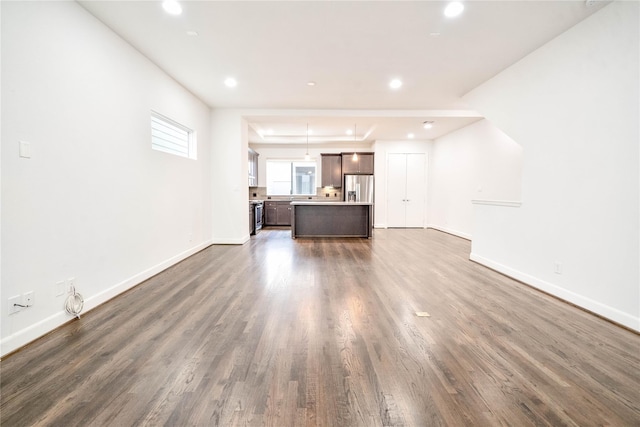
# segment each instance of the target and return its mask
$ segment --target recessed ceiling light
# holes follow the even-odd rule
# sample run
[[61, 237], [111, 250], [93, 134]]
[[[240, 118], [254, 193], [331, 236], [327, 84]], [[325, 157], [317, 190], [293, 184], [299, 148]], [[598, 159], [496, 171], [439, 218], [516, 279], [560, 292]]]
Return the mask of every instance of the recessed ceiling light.
[[389, 84], [389, 86], [393, 89], [397, 89], [401, 87], [402, 85], [402, 81], [399, 79], [393, 79]]
[[189, 36], [197, 36], [200, 34], [196, 31], [190, 30], [185, 33]]
[[165, 0], [162, 4], [164, 10], [168, 13], [174, 15], [180, 15], [182, 12], [182, 8], [180, 4], [175, 0]]
[[433, 126], [433, 121], [425, 121], [423, 125], [424, 129], [431, 129]]
[[224, 84], [228, 87], [233, 87], [237, 86], [237, 82], [234, 78], [228, 77], [230, 78], [225, 79]]
[[455, 2], [450, 2], [447, 6], [444, 11], [445, 16], [450, 18], [455, 17], [461, 14], [464, 10], [464, 6], [461, 2], [453, 1]]
[[428, 34], [431, 36], [434, 37], [438, 37], [442, 34], [439, 32], [432, 32]]
[[410, 133], [406, 136], [410, 139], [413, 139], [415, 135], [412, 133]]
[[308, 81], [307, 84], [309, 86], [315, 86], [316, 84], [316, 82], [312, 81]]
[[349, 129], [347, 129], [346, 132], [347, 135], [353, 135], [353, 130]]

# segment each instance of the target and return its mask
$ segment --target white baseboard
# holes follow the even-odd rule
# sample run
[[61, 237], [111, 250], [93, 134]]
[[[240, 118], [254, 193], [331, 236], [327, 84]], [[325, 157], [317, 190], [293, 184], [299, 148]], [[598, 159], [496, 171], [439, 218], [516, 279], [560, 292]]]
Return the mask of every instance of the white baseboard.
[[[80, 314], [81, 318], [87, 312], [148, 279], [170, 267], [211, 245], [211, 241], [207, 241], [196, 246], [154, 266], [119, 283], [94, 295], [85, 298], [83, 310]], [[0, 342], [0, 357], [12, 352], [50, 332], [72, 319], [72, 316], [64, 311], [60, 311], [40, 321], [4, 338]]]
[[386, 224], [374, 224], [374, 229], [385, 229], [387, 228]]
[[242, 245], [249, 241], [250, 239], [250, 235], [246, 235], [240, 238], [218, 238], [214, 237], [212, 241], [212, 244], [223, 245]]
[[634, 330], [640, 332], [640, 319], [629, 314], [563, 288], [530, 275], [511, 268], [476, 254], [470, 253], [470, 260], [478, 263], [547, 293], [608, 319], [619, 324]]
[[467, 240], [472, 240], [472, 235], [470, 234], [440, 226], [432, 224], [430, 224], [426, 227], [429, 228], [434, 229], [440, 231], [459, 237], [463, 238]]

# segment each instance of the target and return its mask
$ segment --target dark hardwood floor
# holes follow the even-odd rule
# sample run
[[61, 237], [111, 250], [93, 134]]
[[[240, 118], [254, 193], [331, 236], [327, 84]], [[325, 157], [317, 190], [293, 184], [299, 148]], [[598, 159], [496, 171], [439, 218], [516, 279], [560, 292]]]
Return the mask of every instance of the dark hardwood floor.
[[[265, 230], [242, 246], [212, 246], [1, 361], [1, 425], [6, 426], [128, 426], [132, 425], [267, 426], [535, 426], [640, 426], [640, 336], [504, 277], [468, 260], [470, 242], [432, 230], [376, 230], [373, 239], [291, 240], [289, 230]], [[416, 317], [415, 311], [428, 311], [431, 317]]]

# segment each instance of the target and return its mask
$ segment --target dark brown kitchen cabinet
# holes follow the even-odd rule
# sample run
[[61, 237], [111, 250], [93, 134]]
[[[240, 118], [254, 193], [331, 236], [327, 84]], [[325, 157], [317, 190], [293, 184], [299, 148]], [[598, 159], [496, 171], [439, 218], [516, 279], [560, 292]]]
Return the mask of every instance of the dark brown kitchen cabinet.
[[324, 187], [342, 188], [342, 156], [339, 154], [321, 154], [322, 161], [321, 165], [322, 175], [322, 179], [321, 186]]
[[291, 226], [291, 207], [289, 201], [265, 201], [265, 225], [270, 226], [278, 225], [283, 226]]
[[277, 225], [282, 225], [291, 226], [291, 207], [290, 202], [279, 202], [277, 210]]
[[357, 153], [357, 159], [354, 160], [354, 153], [342, 153], [342, 174], [374, 174], [374, 153]]
[[265, 225], [276, 225], [277, 219], [277, 205], [275, 201], [265, 201], [264, 207], [265, 213]]

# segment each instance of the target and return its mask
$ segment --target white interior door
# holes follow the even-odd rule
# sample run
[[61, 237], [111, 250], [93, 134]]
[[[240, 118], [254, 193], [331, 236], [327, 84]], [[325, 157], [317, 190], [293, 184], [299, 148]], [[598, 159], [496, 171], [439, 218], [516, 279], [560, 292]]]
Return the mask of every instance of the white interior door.
[[406, 157], [406, 196], [405, 200], [406, 212], [405, 216], [406, 220], [405, 227], [424, 227], [424, 223], [426, 199], [426, 167], [425, 154], [407, 154]]
[[406, 162], [406, 154], [400, 154], [390, 153], [388, 156], [387, 179], [387, 227], [406, 227], [406, 187], [407, 183]]
[[387, 180], [387, 228], [398, 228], [415, 227], [420, 228], [425, 226], [426, 198], [426, 154], [420, 153], [413, 154], [395, 153], [389, 153], [388, 157]]

